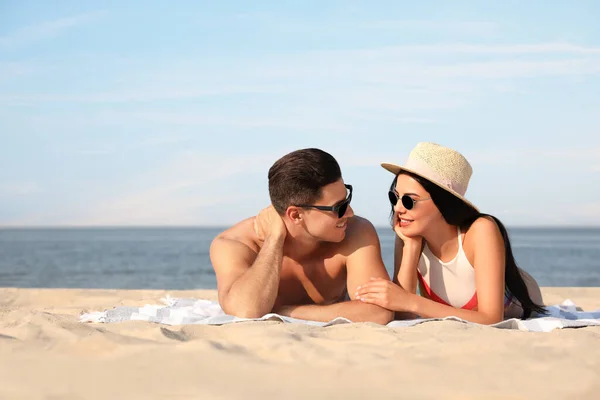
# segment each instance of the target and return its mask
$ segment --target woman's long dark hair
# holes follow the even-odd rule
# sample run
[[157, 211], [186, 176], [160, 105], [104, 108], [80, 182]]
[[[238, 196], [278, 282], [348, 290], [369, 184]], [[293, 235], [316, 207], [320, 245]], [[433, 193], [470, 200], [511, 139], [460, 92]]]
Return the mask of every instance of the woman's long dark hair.
[[[476, 209], [452, 194], [426, 179], [414, 174], [407, 172], [402, 172], [399, 174], [405, 174], [410, 176], [420, 183], [423, 187], [430, 195], [434, 203], [448, 224], [459, 227], [466, 230], [480, 217], [491, 217], [496, 223], [499, 229], [503, 239], [505, 248], [505, 286], [508, 290], [520, 303], [523, 309], [523, 318], [529, 317], [533, 311], [542, 314], [546, 313], [544, 307], [533, 302], [528, 292], [527, 287], [520, 273], [513, 255], [509, 237], [506, 229], [499, 219], [488, 214], [479, 213]], [[398, 177], [396, 176], [390, 189], [394, 191]], [[394, 214], [394, 210], [392, 206], [391, 218], [393, 223]]]

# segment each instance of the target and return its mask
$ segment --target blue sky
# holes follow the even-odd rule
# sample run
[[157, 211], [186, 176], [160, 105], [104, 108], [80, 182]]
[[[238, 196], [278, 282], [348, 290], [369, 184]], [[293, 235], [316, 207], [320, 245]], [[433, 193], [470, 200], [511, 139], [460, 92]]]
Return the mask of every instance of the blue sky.
[[459, 150], [472, 162], [474, 173], [466, 196], [484, 211], [496, 215], [508, 225], [600, 225], [600, 23], [600, 3], [592, 1], [557, 2], [537, 1], [470, 2], [354, 1], [255, 1], [103, 2], [81, 1], [36, 2], [0, 0], [0, 226], [110, 225], [228, 225], [254, 214], [268, 203], [266, 170], [281, 155], [302, 147], [321, 147], [339, 160], [345, 181], [354, 185], [354, 210], [377, 225], [385, 225], [389, 213], [386, 191], [393, 177], [379, 166], [380, 161], [402, 163], [418, 141], [433, 141]]

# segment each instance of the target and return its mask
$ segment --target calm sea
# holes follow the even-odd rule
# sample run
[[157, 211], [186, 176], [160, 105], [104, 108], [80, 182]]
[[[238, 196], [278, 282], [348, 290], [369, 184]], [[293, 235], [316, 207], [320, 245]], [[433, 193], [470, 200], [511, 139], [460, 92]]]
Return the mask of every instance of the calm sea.
[[[222, 229], [206, 228], [69, 228], [65, 229], [0, 229], [0, 287], [152, 289], [183, 289], [216, 288], [215, 278], [208, 255], [210, 242]], [[533, 275], [542, 286], [600, 286], [600, 228], [515, 228], [509, 230], [515, 256], [519, 265]], [[388, 228], [379, 230], [384, 260], [389, 273], [393, 267], [393, 232]]]

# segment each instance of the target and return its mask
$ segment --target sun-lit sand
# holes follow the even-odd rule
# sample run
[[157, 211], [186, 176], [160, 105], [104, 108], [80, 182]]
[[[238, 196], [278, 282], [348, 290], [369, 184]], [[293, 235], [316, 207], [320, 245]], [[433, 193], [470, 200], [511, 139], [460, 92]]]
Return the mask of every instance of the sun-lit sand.
[[[325, 398], [488, 399], [600, 399], [600, 327], [557, 330], [550, 333], [535, 333], [468, 325], [451, 321], [427, 323], [408, 328], [390, 328], [373, 324], [345, 324], [322, 328], [275, 322], [249, 322], [218, 326], [164, 326], [146, 322], [130, 322], [115, 324], [86, 324], [78, 322], [80, 313], [127, 305], [159, 304], [164, 295], [216, 299], [216, 291], [197, 291], [26, 289], [0, 288], [0, 399], [142, 399]], [[546, 304], [555, 304], [569, 298], [585, 310], [600, 309], [600, 288], [543, 288]]]

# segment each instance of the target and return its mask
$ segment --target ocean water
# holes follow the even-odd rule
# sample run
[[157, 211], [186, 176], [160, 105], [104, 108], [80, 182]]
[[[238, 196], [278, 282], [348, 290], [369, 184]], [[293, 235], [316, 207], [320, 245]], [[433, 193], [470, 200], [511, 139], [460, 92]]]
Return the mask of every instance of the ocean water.
[[[58, 228], [54, 229], [0, 229], [0, 287], [61, 288], [165, 289], [216, 289], [216, 282], [209, 258], [209, 246], [212, 240], [222, 229], [218, 228]], [[514, 228], [509, 230], [514, 253], [520, 267], [532, 274], [542, 286], [600, 286], [600, 228]], [[382, 247], [383, 258], [390, 275], [393, 268], [393, 251], [394, 235], [390, 228], [378, 229]]]

